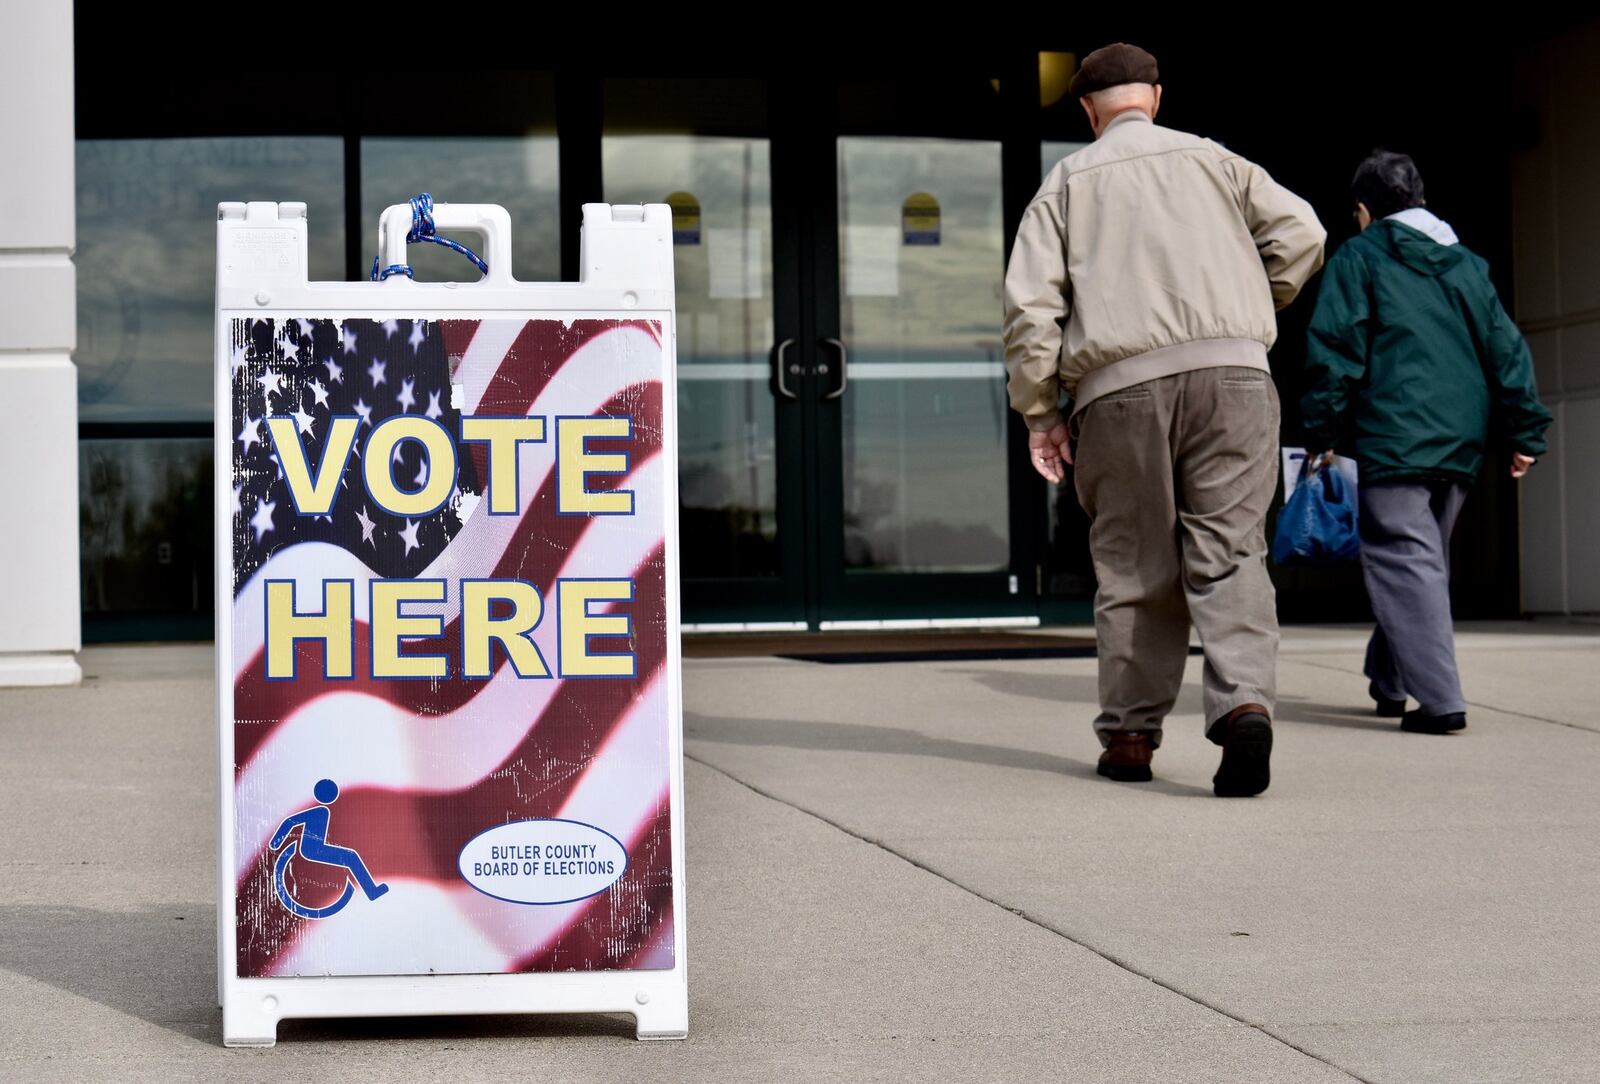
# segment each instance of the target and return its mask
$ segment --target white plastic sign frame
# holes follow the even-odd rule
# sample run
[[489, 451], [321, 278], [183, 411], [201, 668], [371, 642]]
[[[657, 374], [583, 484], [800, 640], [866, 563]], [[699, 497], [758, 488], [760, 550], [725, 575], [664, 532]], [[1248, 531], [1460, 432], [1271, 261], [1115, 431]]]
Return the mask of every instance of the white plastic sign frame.
[[[666, 204], [583, 206], [581, 280], [574, 283], [522, 283], [511, 277], [510, 216], [499, 206], [439, 204], [433, 214], [440, 232], [470, 232], [481, 238], [488, 274], [471, 283], [418, 282], [399, 274], [380, 282], [311, 282], [308, 277], [306, 204], [255, 202], [218, 205], [215, 470], [216, 626], [218, 751], [218, 966], [225, 1046], [271, 1046], [280, 1018], [537, 1013], [625, 1013], [635, 1016], [638, 1038], [682, 1038], [687, 1033], [687, 1006], [676, 462], [675, 327], [671, 210]], [[480, 973], [386, 974], [339, 973], [243, 976], [239, 973], [238, 862], [235, 664], [235, 548], [241, 537], [234, 455], [240, 446], [232, 406], [242, 327], [330, 320], [342, 337], [347, 322], [471, 320], [617, 320], [658, 322], [660, 360], [653, 378], [660, 381], [659, 494], [645, 503], [658, 515], [664, 559], [665, 646], [662, 653], [670, 830], [671, 931], [654, 950], [670, 967]], [[380, 265], [404, 265], [412, 209], [401, 205], [385, 209], [379, 229]], [[338, 843], [341, 808], [333, 805], [329, 841]], [[293, 613], [308, 612], [298, 598]]]

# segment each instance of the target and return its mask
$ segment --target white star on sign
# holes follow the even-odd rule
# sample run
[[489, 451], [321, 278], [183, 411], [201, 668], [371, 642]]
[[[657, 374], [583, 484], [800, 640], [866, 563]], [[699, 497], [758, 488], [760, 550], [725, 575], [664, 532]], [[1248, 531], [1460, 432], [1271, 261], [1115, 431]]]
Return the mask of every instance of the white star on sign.
[[420, 548], [417, 539], [418, 524], [408, 519], [406, 528], [401, 530], [399, 534], [405, 544], [405, 552], [403, 556], [408, 555], [413, 548]]
[[322, 406], [326, 406], [328, 402], [328, 394], [325, 386], [321, 384], [317, 379], [313, 378], [308, 383], [308, 387], [315, 399], [315, 405]]
[[242, 444], [241, 455], [247, 455], [253, 444], [261, 442], [260, 429], [260, 419], [252, 419], [247, 413], [237, 440]]
[[400, 391], [397, 396], [397, 400], [403, 412], [407, 412], [415, 405], [414, 378], [405, 378]]
[[313, 434], [314, 417], [305, 410], [302, 402], [291, 415], [295, 420], [300, 434], [304, 435], [309, 433]]
[[330, 383], [342, 383], [342, 367], [331, 356], [322, 362], [327, 369]]
[[427, 418], [437, 420], [443, 413], [440, 403], [441, 392], [428, 392], [429, 402], [425, 412]]
[[301, 337], [310, 337], [313, 330], [313, 325], [310, 320], [301, 318], [295, 320]]
[[401, 463], [403, 459], [402, 451], [406, 441], [397, 441], [394, 446], [392, 456], [392, 463]]
[[356, 335], [342, 323], [340, 325], [340, 336], [344, 354], [351, 354], [356, 352]]
[[235, 485], [232, 489], [231, 512], [235, 514], [242, 512], [242, 507], [240, 498], [242, 489], [242, 485]]
[[425, 340], [425, 334], [423, 330], [423, 321], [419, 320], [414, 320], [411, 324], [411, 331], [408, 341], [415, 353], [420, 347]]
[[420, 462], [419, 472], [415, 480], [415, 484], [419, 490], [427, 486], [429, 475], [429, 462], [425, 455]]
[[236, 373], [240, 370], [246, 367], [246, 358], [247, 348], [242, 345], [233, 348], [231, 359], [231, 369]]
[[362, 541], [369, 542], [375, 547], [375, 541], [373, 535], [375, 524], [368, 516], [366, 508], [364, 506], [357, 517], [362, 529]]
[[384, 321], [381, 325], [387, 338], [391, 338], [398, 330], [398, 322], [393, 319]]
[[362, 423], [371, 425], [371, 419], [372, 407], [366, 404], [362, 398], [358, 398], [355, 402], [354, 409], [360, 417]]
[[256, 542], [260, 543], [265, 533], [274, 530], [272, 518], [276, 505], [264, 499], [258, 500], [256, 511], [249, 524], [256, 530]]
[[374, 388], [384, 383], [386, 379], [386, 363], [375, 358], [367, 371]]
[[257, 383], [262, 386], [264, 395], [277, 393], [281, 392], [282, 377], [267, 367], [262, 376], [257, 378]]

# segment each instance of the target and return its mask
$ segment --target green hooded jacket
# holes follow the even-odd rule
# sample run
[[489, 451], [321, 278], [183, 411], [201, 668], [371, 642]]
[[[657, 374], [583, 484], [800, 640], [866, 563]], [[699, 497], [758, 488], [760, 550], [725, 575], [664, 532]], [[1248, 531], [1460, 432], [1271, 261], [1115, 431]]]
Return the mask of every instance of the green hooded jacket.
[[1344, 243], [1327, 265], [1309, 332], [1306, 392], [1302, 400], [1302, 419], [1309, 448], [1354, 451], [1363, 481], [1440, 479], [1472, 483], [1482, 466], [1492, 403], [1514, 450], [1533, 457], [1542, 455], [1551, 414], [1537, 399], [1530, 349], [1499, 301], [1485, 261], [1462, 246], [1442, 244], [1412, 227], [1386, 218]]

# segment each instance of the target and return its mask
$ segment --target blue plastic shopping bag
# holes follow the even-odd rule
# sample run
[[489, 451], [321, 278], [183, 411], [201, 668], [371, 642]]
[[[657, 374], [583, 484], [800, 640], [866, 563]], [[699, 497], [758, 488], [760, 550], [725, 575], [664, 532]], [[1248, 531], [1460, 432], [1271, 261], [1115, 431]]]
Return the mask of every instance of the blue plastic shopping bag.
[[1355, 560], [1359, 555], [1356, 491], [1340, 470], [1320, 457], [1307, 457], [1306, 470], [1279, 515], [1272, 551], [1273, 560], [1280, 565], [1323, 565]]

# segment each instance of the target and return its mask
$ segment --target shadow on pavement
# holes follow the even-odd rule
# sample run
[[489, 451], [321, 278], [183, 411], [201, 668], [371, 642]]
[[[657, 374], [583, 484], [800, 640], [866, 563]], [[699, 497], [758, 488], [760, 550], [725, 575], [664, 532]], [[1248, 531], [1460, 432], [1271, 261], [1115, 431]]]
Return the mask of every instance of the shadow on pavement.
[[[899, 728], [800, 720], [753, 720], [716, 717], [685, 711], [684, 720], [686, 740], [721, 744], [935, 757], [969, 763], [1048, 773], [1091, 781], [1098, 785], [1112, 785], [1097, 775], [1094, 764], [1062, 756], [1030, 750], [942, 738]], [[1151, 782], [1123, 786], [1176, 796], [1213, 798], [1211, 790], [1158, 778]]]
[[74, 906], [0, 904], [0, 966], [187, 1037], [219, 1043], [221, 1018], [216, 1002], [216, 927], [213, 907], [189, 902], [129, 913]]
[[[216, 1002], [216, 916], [211, 904], [184, 903], [129, 913], [70, 906], [0, 904], [0, 967], [189, 1038], [218, 1047], [221, 1043], [221, 1014]], [[409, 1039], [469, 1039], [612, 1036], [633, 1040], [636, 1026], [631, 1016], [496, 1015], [490, 1016], [379, 1018], [324, 1020], [284, 1020], [279, 1027], [279, 1041], [304, 1042]]]
[[1098, 703], [1098, 681], [1095, 674], [1053, 673], [968, 667], [949, 671], [968, 677], [989, 690], [1007, 695], [1059, 704], [1077, 703], [1082, 705], [1092, 713]]
[[[1099, 700], [1098, 679], [1095, 674], [1054, 674], [996, 670], [975, 668], [956, 671], [969, 677], [979, 684], [997, 693], [1059, 704], [1080, 704], [1086, 709], [1090, 718], [1097, 712]], [[1170, 714], [1200, 714], [1202, 710], [1202, 693], [1199, 685], [1186, 682], [1182, 687], [1178, 700]]]
[[1375, 716], [1369, 707], [1365, 708], [1348, 705], [1333, 705], [1309, 702], [1290, 697], [1279, 700], [1275, 722], [1305, 723], [1348, 729], [1399, 732], [1398, 719], [1386, 719]]
[[291, 1043], [405, 1040], [479, 1040], [540, 1038], [576, 1039], [599, 1036], [635, 1040], [636, 1026], [632, 1016], [572, 1015], [497, 1015], [493, 1016], [469, 1016], [409, 1017], [285, 1020], [279, 1024], [278, 1041]]

